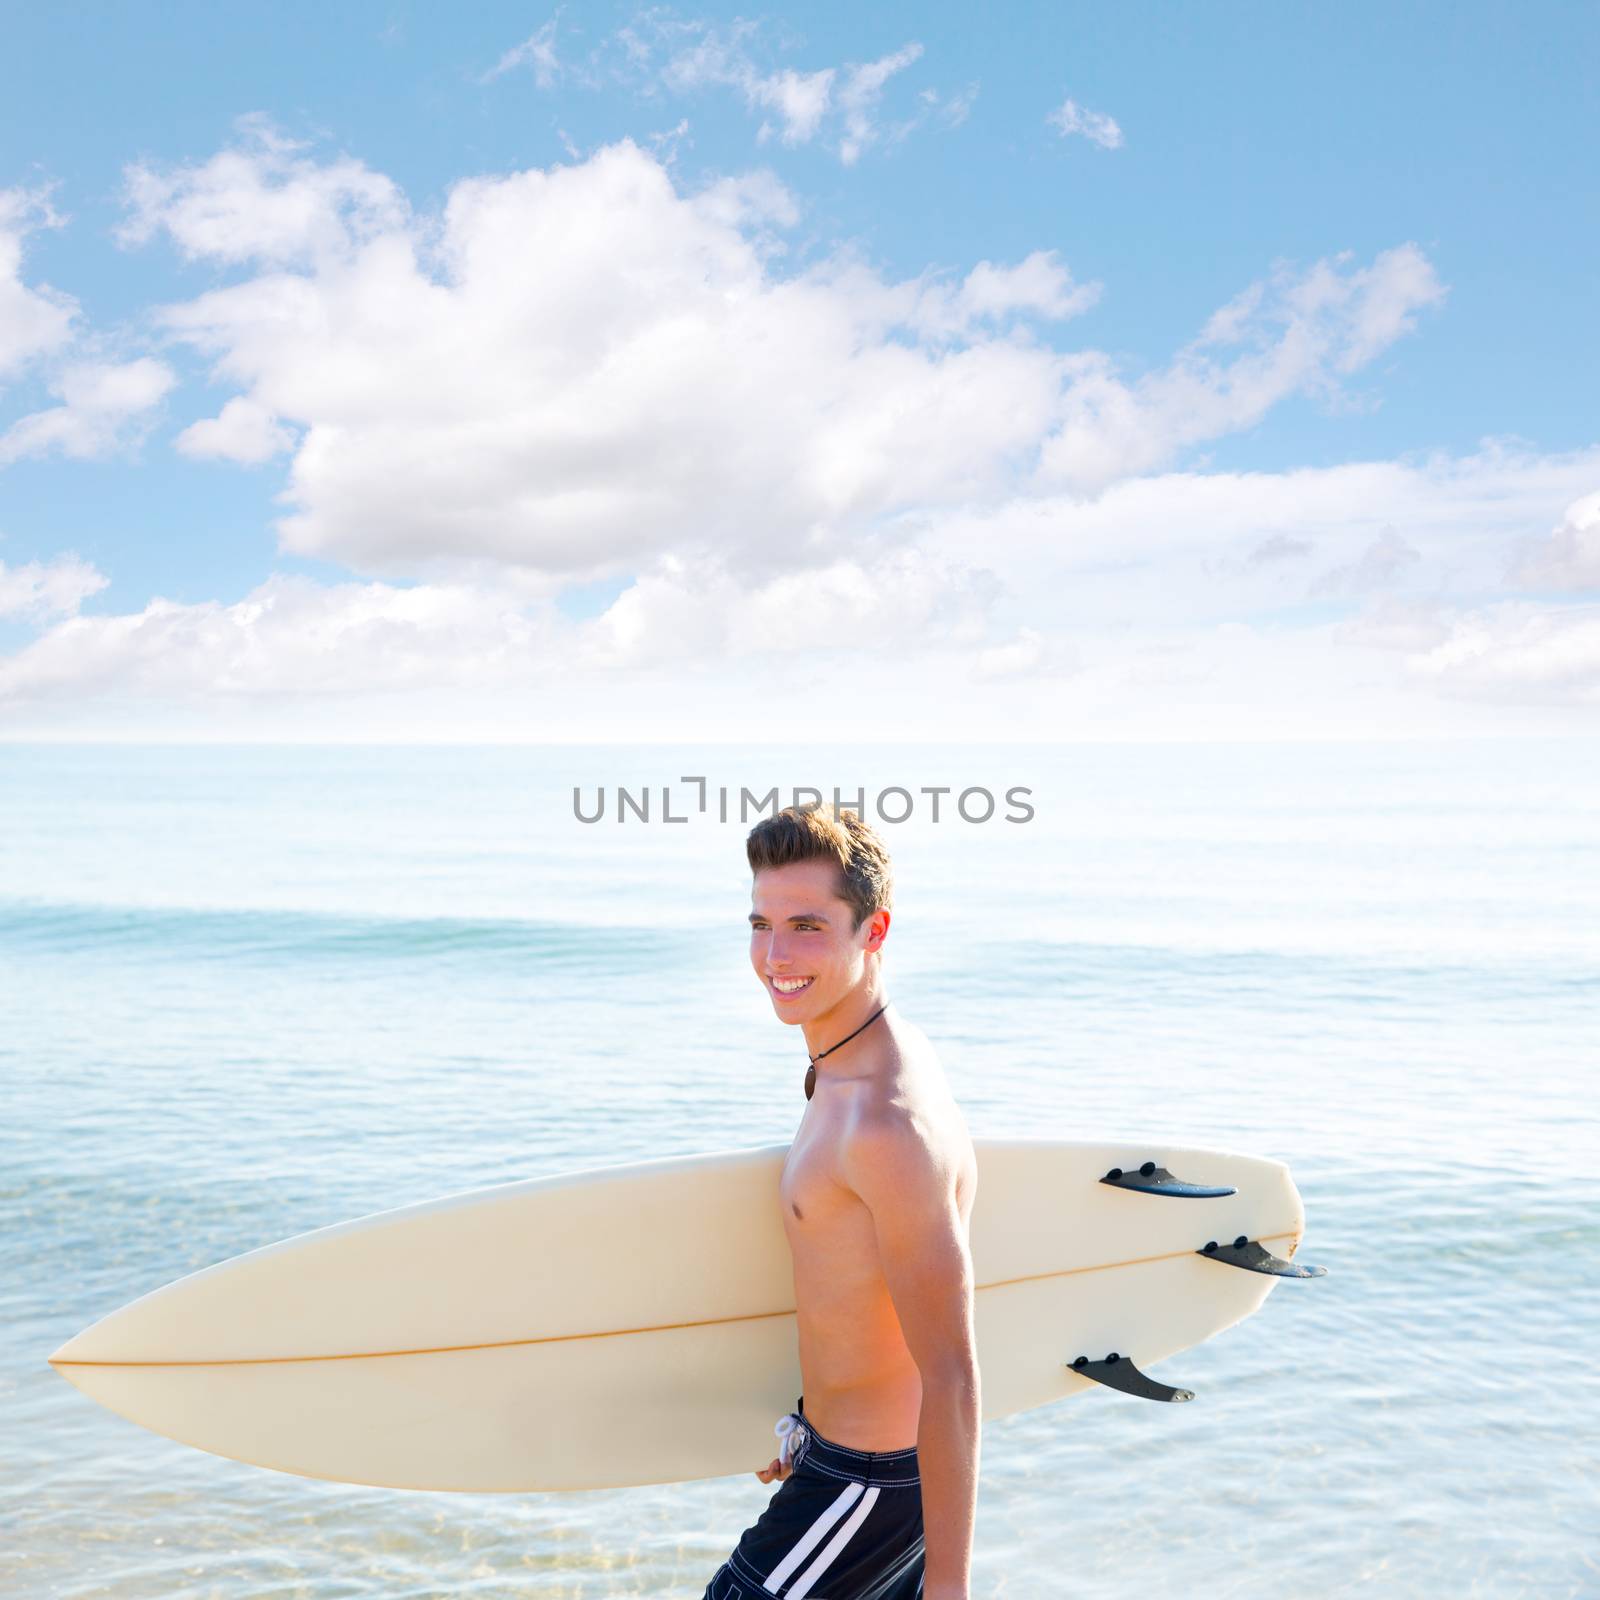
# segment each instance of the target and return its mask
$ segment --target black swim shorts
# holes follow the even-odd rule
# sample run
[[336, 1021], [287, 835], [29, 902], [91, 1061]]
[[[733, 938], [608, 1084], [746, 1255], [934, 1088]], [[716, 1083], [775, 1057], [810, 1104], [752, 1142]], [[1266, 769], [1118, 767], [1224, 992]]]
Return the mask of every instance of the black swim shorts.
[[703, 1600], [906, 1600], [918, 1600], [922, 1593], [924, 1546], [920, 1483], [916, 1448], [877, 1453], [854, 1450], [819, 1437], [803, 1416], [803, 1398], [777, 1428], [793, 1470], [705, 1588]]

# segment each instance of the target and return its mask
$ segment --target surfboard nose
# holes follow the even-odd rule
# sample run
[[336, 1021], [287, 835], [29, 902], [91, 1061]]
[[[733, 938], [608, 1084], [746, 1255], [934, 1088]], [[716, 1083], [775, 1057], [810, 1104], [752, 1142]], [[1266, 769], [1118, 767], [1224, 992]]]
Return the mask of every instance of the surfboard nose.
[[46, 1358], [49, 1364], [55, 1366], [82, 1358], [86, 1349], [85, 1335], [90, 1331], [86, 1329], [68, 1339]]

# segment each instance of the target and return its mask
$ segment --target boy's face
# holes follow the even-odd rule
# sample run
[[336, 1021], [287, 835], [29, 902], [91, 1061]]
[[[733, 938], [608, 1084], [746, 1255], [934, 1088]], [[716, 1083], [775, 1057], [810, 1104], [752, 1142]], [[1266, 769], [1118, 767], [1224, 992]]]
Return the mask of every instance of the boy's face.
[[880, 948], [889, 923], [889, 912], [878, 910], [853, 929], [853, 908], [837, 894], [841, 871], [833, 861], [811, 860], [760, 870], [753, 880], [751, 922], [751, 962], [781, 1020], [797, 1024], [821, 1016], [863, 981], [867, 954]]

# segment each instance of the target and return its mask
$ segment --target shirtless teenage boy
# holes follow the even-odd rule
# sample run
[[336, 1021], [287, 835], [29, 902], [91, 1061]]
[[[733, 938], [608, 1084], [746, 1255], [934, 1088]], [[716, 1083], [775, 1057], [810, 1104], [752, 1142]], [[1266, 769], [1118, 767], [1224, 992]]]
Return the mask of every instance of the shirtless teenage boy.
[[756, 825], [746, 843], [753, 874], [750, 960], [780, 1020], [801, 1027], [815, 1083], [784, 1166], [778, 1196], [792, 1255], [802, 1393], [796, 1411], [780, 1421], [781, 1453], [758, 1477], [783, 1484], [709, 1583], [702, 1600], [968, 1600], [979, 1454], [980, 1386], [974, 1346], [969, 1224], [977, 1171], [970, 1136], [929, 1041], [887, 1002], [881, 953], [890, 924], [891, 868], [880, 838], [852, 812], [790, 807]]

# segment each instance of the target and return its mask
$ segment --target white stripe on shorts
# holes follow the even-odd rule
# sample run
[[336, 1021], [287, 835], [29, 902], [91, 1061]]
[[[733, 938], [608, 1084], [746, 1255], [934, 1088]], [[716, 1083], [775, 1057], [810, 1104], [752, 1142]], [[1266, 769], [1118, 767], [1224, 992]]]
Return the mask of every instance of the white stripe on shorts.
[[815, 1547], [862, 1492], [864, 1486], [855, 1482], [848, 1482], [838, 1496], [807, 1530], [764, 1581], [764, 1587], [770, 1592], [776, 1594], [781, 1585]]
[[811, 1588], [838, 1556], [869, 1514], [880, 1493], [880, 1485], [875, 1485], [868, 1489], [853, 1513], [811, 1565], [788, 1592], [787, 1600], [801, 1600], [810, 1593]]

